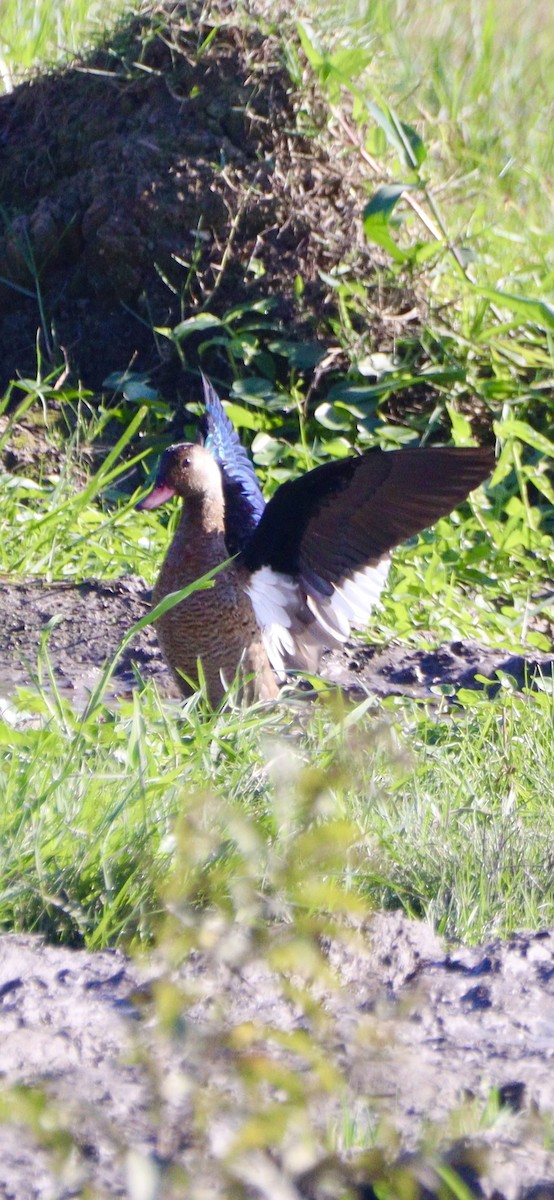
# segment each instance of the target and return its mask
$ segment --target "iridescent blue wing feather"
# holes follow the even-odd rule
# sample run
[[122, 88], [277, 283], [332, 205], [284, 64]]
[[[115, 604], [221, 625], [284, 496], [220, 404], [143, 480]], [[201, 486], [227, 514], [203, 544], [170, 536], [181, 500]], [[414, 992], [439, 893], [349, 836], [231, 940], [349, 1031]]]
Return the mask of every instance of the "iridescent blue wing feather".
[[243, 549], [250, 539], [265, 509], [265, 503], [254, 468], [216, 392], [206, 377], [201, 372], [205, 407], [200, 422], [200, 430], [205, 446], [212, 454], [220, 466], [223, 477], [226, 506], [226, 540], [229, 552], [233, 554]]

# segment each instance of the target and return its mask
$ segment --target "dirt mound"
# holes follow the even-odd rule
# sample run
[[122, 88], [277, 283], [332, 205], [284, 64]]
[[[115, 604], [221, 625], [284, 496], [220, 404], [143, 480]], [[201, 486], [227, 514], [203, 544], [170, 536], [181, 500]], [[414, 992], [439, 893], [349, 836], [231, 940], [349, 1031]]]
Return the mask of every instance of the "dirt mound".
[[42, 351], [51, 362], [62, 362], [62, 349], [87, 386], [97, 389], [112, 370], [156, 370], [164, 382], [173, 380], [169, 342], [152, 334], [152, 325], [171, 325], [203, 307], [221, 316], [232, 306], [275, 298], [274, 319], [316, 338], [324, 312], [335, 307], [334, 291], [319, 273], [355, 257], [361, 275], [371, 279], [373, 267], [360, 225], [363, 188], [353, 156], [319, 134], [316, 106], [308, 114], [283, 64], [281, 43], [238, 14], [234, 5], [207, 20], [198, 5], [159, 5], [121, 26], [107, 43], [68, 69], [27, 82], [0, 100], [0, 205], [5, 219], [0, 241], [0, 387], [17, 374], [34, 373], [37, 328], [41, 328]]

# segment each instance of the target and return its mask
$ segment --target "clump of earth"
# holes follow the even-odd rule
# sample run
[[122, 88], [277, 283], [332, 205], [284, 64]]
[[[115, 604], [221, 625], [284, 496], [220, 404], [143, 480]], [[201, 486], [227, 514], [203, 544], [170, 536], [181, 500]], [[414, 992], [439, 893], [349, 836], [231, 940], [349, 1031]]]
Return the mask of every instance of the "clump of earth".
[[0, 203], [4, 218], [0, 242], [0, 389], [17, 376], [35, 374], [37, 328], [44, 369], [62, 362], [92, 390], [114, 371], [147, 371], [166, 388], [179, 383], [183, 368], [168, 342], [153, 331], [204, 310], [222, 316], [232, 308], [273, 300], [272, 318], [281, 330], [316, 339], [324, 317], [335, 310], [335, 292], [322, 276], [340, 264], [356, 262], [357, 275], [375, 296], [375, 335], [380, 349], [398, 332], [398, 308], [413, 309], [413, 297], [406, 289], [388, 316], [361, 224], [365, 179], [352, 148], [323, 136], [327, 118], [314, 96], [310, 111], [284, 65], [282, 42], [225, 3], [209, 18], [199, 5], [160, 5], [122, 23], [114, 34], [90, 54], [68, 68], [32, 79], [0, 99]]

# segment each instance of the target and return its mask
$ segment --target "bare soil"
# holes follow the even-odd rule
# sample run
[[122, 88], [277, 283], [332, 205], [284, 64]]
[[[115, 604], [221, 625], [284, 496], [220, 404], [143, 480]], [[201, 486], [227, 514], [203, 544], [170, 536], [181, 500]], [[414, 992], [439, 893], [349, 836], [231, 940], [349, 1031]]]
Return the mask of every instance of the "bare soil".
[[[241, 1086], [223, 1039], [225, 1030], [252, 1020], [260, 1029], [258, 1052], [275, 1043], [270, 1031], [310, 1031], [310, 1018], [290, 1000], [264, 963], [253, 960], [237, 970], [192, 954], [185, 966], [169, 970], [159, 963], [135, 964], [116, 952], [91, 953], [50, 946], [33, 936], [5, 935], [0, 939], [0, 1026], [3, 1085], [10, 1117], [0, 1128], [0, 1195], [25, 1200], [86, 1195], [102, 1196], [157, 1195], [173, 1200], [183, 1196], [285, 1196], [290, 1200], [331, 1200], [346, 1195], [375, 1200], [375, 1178], [387, 1164], [409, 1164], [419, 1182], [421, 1200], [448, 1196], [432, 1162], [453, 1165], [473, 1196], [494, 1200], [549, 1200], [554, 1194], [554, 1154], [550, 1148], [554, 1089], [552, 1054], [554, 1030], [554, 931], [519, 935], [470, 949], [442, 943], [427, 926], [394, 913], [379, 915], [350, 942], [330, 941], [323, 949], [339, 985], [321, 996], [329, 1024], [328, 1062], [341, 1070], [345, 1083], [341, 1095], [315, 1098], [310, 1115], [316, 1126], [340, 1127], [346, 1109], [368, 1130], [385, 1117], [400, 1139], [401, 1151], [389, 1127], [383, 1157], [348, 1155], [301, 1165], [259, 1154], [250, 1162], [250, 1180], [237, 1165], [247, 1191], [238, 1193], [217, 1165], [241, 1107]], [[166, 1037], [155, 1018], [155, 979], [167, 978], [187, 996], [185, 1032]], [[205, 1136], [192, 1126], [191, 1091], [199, 1089], [204, 1110], [214, 1109]], [[34, 1109], [28, 1093], [5, 1091], [12, 1085], [38, 1088]], [[498, 1106], [493, 1116], [489, 1102], [494, 1087]], [[420, 1159], [417, 1147], [426, 1138], [427, 1153]], [[143, 1191], [149, 1178], [160, 1190]], [[437, 1121], [444, 1132], [432, 1134]]]
[[[89, 580], [77, 585], [68, 582], [44, 583], [39, 579], [16, 581], [0, 576], [0, 695], [8, 695], [16, 688], [37, 680], [39, 646], [50, 621], [57, 618], [48, 635], [48, 651], [59, 687], [80, 706], [93, 688], [107, 659], [111, 657], [129, 628], [149, 612], [150, 592], [141, 578], [129, 575], [112, 581]], [[435, 648], [413, 649], [399, 643], [381, 647], [350, 643], [342, 650], [325, 654], [321, 676], [353, 696], [370, 693], [380, 696], [403, 695], [421, 699], [436, 699], [440, 685], [469, 688], [487, 687], [475, 679], [476, 674], [489, 678], [491, 693], [499, 686], [497, 671], [511, 676], [519, 687], [531, 685], [537, 672], [547, 677], [553, 674], [554, 657], [536, 652], [529, 658], [500, 649], [484, 648], [477, 643], [455, 642]], [[175, 686], [161, 655], [152, 626], [139, 632], [118, 662], [113, 676], [112, 695], [126, 695], [142, 680], [155, 679], [162, 693], [176, 695]], [[81, 636], [86, 627], [86, 640]]]

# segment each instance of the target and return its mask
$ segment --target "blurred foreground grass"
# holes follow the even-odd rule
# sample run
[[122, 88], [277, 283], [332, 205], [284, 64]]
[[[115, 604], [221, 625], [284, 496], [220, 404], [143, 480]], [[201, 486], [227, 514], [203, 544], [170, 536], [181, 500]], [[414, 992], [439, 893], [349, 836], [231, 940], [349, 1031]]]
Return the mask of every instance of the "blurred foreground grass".
[[[5, 928], [39, 928], [53, 938], [96, 947], [117, 942], [127, 946], [154, 938], [176, 852], [175, 823], [198, 829], [198, 838], [187, 836], [178, 858], [178, 871], [199, 872], [196, 852], [206, 856], [198, 897], [199, 913], [208, 902], [215, 880], [219, 903], [240, 884], [245, 868], [232, 831], [236, 822], [251, 822], [260, 895], [265, 893], [266, 862], [294, 848], [301, 887], [291, 896], [284, 878], [281, 897], [266, 900], [296, 912], [334, 914], [336, 898], [350, 894], [352, 906], [404, 906], [409, 913], [429, 918], [444, 932], [475, 941], [490, 935], [554, 922], [551, 847], [554, 817], [549, 794], [554, 752], [554, 704], [550, 689], [525, 696], [514, 694], [508, 678], [494, 700], [485, 693], [461, 692], [458, 709], [448, 712], [438, 697], [435, 710], [396, 699], [345, 706], [325, 692], [317, 702], [285, 700], [278, 706], [227, 707], [212, 714], [197, 695], [182, 705], [161, 700], [151, 685], [128, 701], [105, 703], [101, 697], [80, 716], [54, 684], [43, 659], [43, 687], [4, 701], [0, 737], [0, 784], [4, 799], [0, 824], [1, 869], [0, 924]], [[320, 849], [340, 835], [340, 851], [330, 873], [320, 873]]]

